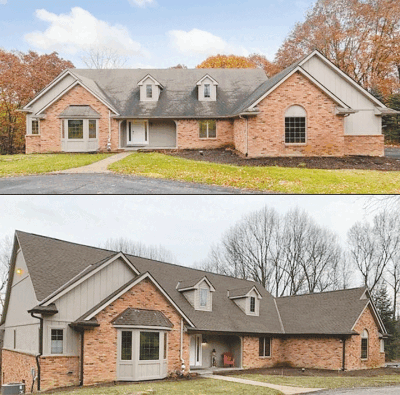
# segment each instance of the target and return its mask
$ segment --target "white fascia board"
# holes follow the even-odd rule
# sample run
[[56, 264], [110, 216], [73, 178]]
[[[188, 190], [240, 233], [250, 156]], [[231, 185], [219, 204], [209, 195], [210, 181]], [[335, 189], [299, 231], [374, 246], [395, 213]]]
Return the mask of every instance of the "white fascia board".
[[139, 81], [138, 84], [140, 86], [142, 86], [144, 82], [147, 78], [150, 78], [155, 84], [156, 85], [161, 87], [162, 89], [163, 87], [161, 83], [160, 83], [153, 77], [149, 74], [147, 74], [144, 78]]
[[23, 110], [28, 110], [28, 107], [36, 101], [47, 92], [63, 78], [64, 78], [68, 73], [71, 77], [76, 78], [76, 76], [72, 74], [70, 70], [68, 69], [67, 69], [58, 76], [45, 88], [27, 104], [23, 107]]
[[204, 79], [209, 78], [213, 83], [213, 85], [217, 86], [220, 84], [217, 81], [208, 74], [207, 74], [199, 80], [196, 84], [197, 86], [201, 85]]
[[336, 96], [325, 87], [318, 81], [308, 73], [300, 66], [297, 66], [296, 68], [270, 89], [256, 101], [252, 105], [248, 107], [248, 110], [252, 110], [263, 100], [296, 72], [300, 72], [302, 74], [313, 83], [329, 96], [332, 100], [346, 108], [351, 108], [347, 104], [343, 102]]
[[[81, 278], [77, 281], [74, 281], [74, 278], [77, 278], [84, 272], [89, 268], [86, 268], [69, 281], [71, 285], [61, 291], [57, 290], [50, 295], [39, 304], [42, 306], [47, 306], [55, 301], [79, 285], [98, 272], [106, 267], [117, 259], [122, 258], [125, 262], [132, 270], [136, 275], [139, 275], [139, 272], [125, 256], [124, 254], [120, 252], [109, 259], [102, 264], [96, 269], [91, 271], [86, 275]], [[58, 289], [63, 289], [64, 285], [63, 286]]]
[[86, 86], [84, 85], [82, 81], [78, 80], [77, 80], [73, 83], [62, 92], [55, 98], [39, 111], [38, 110], [37, 114], [40, 114], [48, 108], [74, 87], [78, 85], [82, 86], [85, 89], [95, 97], [101, 102], [118, 116], [120, 115], [111, 105], [103, 100], [99, 97]]
[[136, 325], [113, 325], [115, 328], [120, 329], [136, 329], [155, 330], [170, 331], [173, 329], [169, 327], [150, 326]]
[[182, 292], [192, 290], [196, 290], [199, 288], [199, 284], [204, 281], [206, 281], [207, 285], [210, 287], [210, 291], [215, 293], [215, 289], [211, 283], [207, 278], [205, 275], [204, 277], [199, 280], [195, 285], [189, 287], [183, 288], [177, 288], [179, 292]]
[[318, 56], [323, 62], [335, 70], [343, 78], [371, 100], [380, 107], [387, 108], [385, 104], [384, 104], [376, 98], [360, 85], [345, 73], [332, 62], [319, 52], [320, 51], [315, 50], [313, 52], [300, 62], [300, 66], [306, 63], [310, 58], [314, 56]]
[[133, 282], [128, 285], [121, 291], [111, 299], [109, 300], [93, 312], [87, 317], [86, 316], [85, 321], [88, 321], [94, 317], [106, 307], [120, 297], [130, 289], [142, 281], [147, 278], [151, 280], [152, 282], [157, 288], [166, 298], [188, 323], [193, 327], [196, 327], [164, 290], [151, 275], [149, 272], [147, 272], [140, 276]]

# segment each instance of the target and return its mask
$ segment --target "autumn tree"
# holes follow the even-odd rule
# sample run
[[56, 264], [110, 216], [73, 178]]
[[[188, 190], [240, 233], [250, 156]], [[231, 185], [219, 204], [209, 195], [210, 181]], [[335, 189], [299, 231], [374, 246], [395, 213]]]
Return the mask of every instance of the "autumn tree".
[[265, 55], [257, 54], [253, 54], [248, 57], [249, 61], [256, 65], [257, 68], [263, 69], [266, 74], [268, 78], [270, 78], [281, 71], [283, 69], [275, 63], [272, 62], [267, 59]]
[[32, 51], [25, 53], [15, 51], [11, 52], [0, 49], [0, 153], [14, 153], [23, 151], [24, 146], [25, 126], [25, 115], [18, 111], [25, 105], [65, 69], [74, 67], [71, 62], [61, 59], [56, 53], [40, 55]]
[[342, 70], [365, 88], [370, 90], [375, 89], [386, 96], [399, 90], [400, 86], [400, 2], [396, 0], [318, 0], [308, 13], [304, 22], [297, 23], [276, 54], [275, 62], [281, 67], [286, 67], [316, 49], [322, 53]]

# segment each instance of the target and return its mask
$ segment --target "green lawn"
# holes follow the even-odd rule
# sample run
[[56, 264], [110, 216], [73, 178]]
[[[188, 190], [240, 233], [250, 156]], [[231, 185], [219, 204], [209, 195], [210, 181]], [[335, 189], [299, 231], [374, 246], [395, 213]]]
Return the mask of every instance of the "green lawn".
[[400, 384], [400, 375], [385, 375], [373, 377], [333, 377], [311, 376], [305, 376], [301, 377], [297, 376], [281, 376], [273, 375], [251, 374], [243, 374], [245, 375], [233, 376], [256, 381], [266, 382], [274, 384], [310, 388], [328, 388], [332, 389], [337, 388], [372, 387]]
[[8, 155], [0, 156], [0, 177], [4, 177], [26, 175], [37, 174], [63, 170], [88, 165], [90, 164], [106, 158], [109, 154], [34, 154], [30, 155]]
[[345, 193], [363, 194], [400, 193], [400, 172], [384, 172], [368, 170], [322, 170], [298, 168], [237, 166], [196, 161], [155, 153], [135, 153], [122, 160], [111, 165], [109, 169], [119, 173], [140, 175], [148, 177], [170, 179], [216, 185], [252, 189], [262, 191], [271, 191], [287, 193], [315, 193], [322, 194]]
[[64, 395], [133, 395], [139, 393], [147, 394], [172, 395], [224, 395], [228, 394], [235, 395], [278, 395], [282, 394], [278, 391], [266, 388], [223, 381], [208, 379], [196, 379], [194, 380], [182, 380], [174, 382], [168, 381], [164, 381], [148, 383], [143, 383], [131, 385], [123, 385], [107, 387], [103, 387], [80, 389], [68, 391], [57, 392], [57, 394]]

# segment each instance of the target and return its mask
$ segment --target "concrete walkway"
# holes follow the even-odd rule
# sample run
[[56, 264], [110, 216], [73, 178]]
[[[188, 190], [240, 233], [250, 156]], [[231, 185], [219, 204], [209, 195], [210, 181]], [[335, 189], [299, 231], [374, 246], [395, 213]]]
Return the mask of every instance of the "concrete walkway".
[[108, 173], [113, 173], [107, 169], [110, 164], [117, 162], [123, 159], [132, 154], [132, 152], [123, 152], [111, 156], [107, 158], [89, 165], [76, 168], [66, 169], [66, 170], [50, 173], [53, 174], [85, 174], [92, 173], [90, 174], [101, 173], [103, 174]]
[[323, 390], [321, 388], [312, 388], [292, 387], [272, 384], [264, 382], [255, 381], [246, 379], [242, 379], [234, 377], [229, 376], [211, 375], [203, 375], [201, 376], [213, 379], [222, 380], [257, 386], [266, 387], [277, 390], [281, 392], [286, 395], [291, 395], [307, 393], [315, 392]]

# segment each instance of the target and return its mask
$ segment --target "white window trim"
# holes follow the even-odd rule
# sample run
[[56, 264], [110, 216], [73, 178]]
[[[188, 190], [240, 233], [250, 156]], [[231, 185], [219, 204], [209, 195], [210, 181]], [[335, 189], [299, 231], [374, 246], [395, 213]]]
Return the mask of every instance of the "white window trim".
[[[66, 329], [65, 327], [55, 326], [50, 326], [48, 332], [48, 340], [49, 338], [48, 345], [48, 355], [51, 356], [66, 356]], [[63, 332], [63, 340], [62, 344], [63, 348], [63, 352], [61, 354], [59, 353], [52, 353], [51, 343], [52, 341], [51, 337], [52, 331], [53, 330], [62, 330]]]
[[[160, 362], [164, 361], [163, 356], [161, 355], [163, 352], [163, 348], [161, 347], [162, 343], [161, 340], [162, 338], [161, 333], [163, 336], [163, 331], [158, 329], [154, 329], [154, 330], [149, 329], [147, 330], [138, 330], [138, 358], [138, 363], [141, 364], [145, 364], [147, 363], [152, 364], [156, 362], [154, 361], [158, 361]], [[142, 360], [140, 357], [141, 337], [141, 333], [158, 333], [159, 337], [159, 352], [158, 359], [152, 360]]]
[[308, 143], [308, 117], [306, 112], [305, 121], [305, 142], [303, 143], [290, 143], [286, 142], [286, 118], [297, 118], [291, 116], [287, 117], [286, 114], [289, 108], [297, 105], [303, 108], [302, 106], [295, 104], [293, 104], [285, 110], [285, 113], [283, 121], [283, 130], [284, 128], [283, 138], [285, 146], [306, 146]]
[[[95, 118], [67, 118], [69, 119], [64, 119], [60, 120], [64, 123], [61, 126], [61, 128], [65, 127], [64, 128], [64, 132], [65, 134], [63, 139], [62, 135], [62, 128], [61, 130], [61, 136], [62, 140], [67, 141], [77, 142], [88, 141], [94, 141], [98, 140], [99, 136], [99, 119]], [[68, 122], [71, 121], [83, 121], [83, 138], [81, 139], [69, 139], [68, 136]], [[89, 138], [89, 121], [92, 120], [96, 121], [96, 138]], [[87, 136], [87, 138], [84, 137]]]
[[[40, 136], [41, 134], [41, 130], [40, 119], [31, 118], [30, 127], [30, 133], [28, 134], [35, 136]], [[35, 120], [36, 121], [38, 122], [38, 133], [36, 134], [33, 133], [33, 129], [32, 124]]]
[[[265, 354], [265, 339], [268, 338], [269, 338], [270, 350], [270, 351], [269, 355], [258, 356], [260, 357], [258, 358], [269, 359], [267, 358], [272, 358], [272, 338], [268, 336], [264, 336], [262, 337], [263, 341], [263, 354]], [[260, 342], [260, 339], [259, 340]]]
[[[362, 361], [367, 361], [369, 358], [369, 334], [368, 330], [364, 329], [363, 328], [363, 332], [361, 334], [360, 352], [360, 356]], [[364, 359], [362, 356], [362, 340], [365, 339], [367, 340], [367, 355]], [[364, 336], [364, 331], [368, 332], [367, 333], [367, 337]]]
[[[199, 289], [199, 308], [202, 309], [207, 309], [209, 300], [209, 293], [210, 293], [209, 289], [202, 287], [200, 288]], [[206, 295], [205, 305], [202, 305], [201, 303], [201, 299], [202, 291], [204, 291], [206, 292], [205, 296]]]
[[[153, 86], [155, 85], [151, 84], [146, 84], [146, 99], [153, 99]], [[152, 91], [148, 90], [150, 86], [151, 90]], [[150, 97], [149, 95], [150, 92]]]
[[380, 339], [380, 353], [385, 353], [385, 346], [384, 339]]
[[218, 124], [217, 120], [215, 120], [216, 126], [216, 136], [214, 137], [209, 137], [209, 126], [207, 122], [207, 137], [200, 137], [200, 131], [201, 125], [200, 127], [200, 122], [210, 121], [214, 121], [211, 119], [205, 119], [203, 120], [199, 120], [198, 124], [199, 130], [199, 139], [202, 140], [216, 140], [218, 137]]

